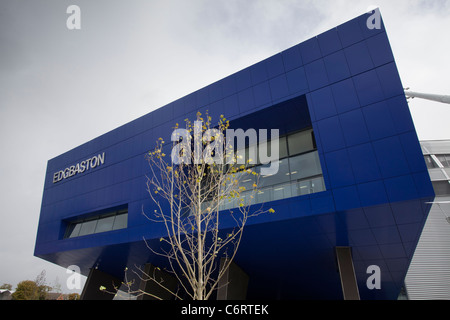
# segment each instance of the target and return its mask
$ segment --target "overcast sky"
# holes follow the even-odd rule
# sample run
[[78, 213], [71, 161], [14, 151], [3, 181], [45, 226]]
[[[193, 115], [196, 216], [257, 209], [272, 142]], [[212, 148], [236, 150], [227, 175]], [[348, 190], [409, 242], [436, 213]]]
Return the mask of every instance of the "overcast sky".
[[[67, 277], [65, 270], [33, 256], [47, 161], [81, 144], [183, 96], [364, 13], [371, 4], [380, 7], [403, 84], [415, 91], [450, 95], [448, 55], [450, 51], [450, 40], [447, 35], [450, 25], [450, 1], [440, 0], [351, 1], [249, 0], [114, 1], [110, 0], [83, 1], [73, 0], [0, 0], [0, 197], [2, 205], [0, 212], [0, 283], [10, 283], [15, 287], [20, 280], [34, 280], [41, 270], [46, 269], [48, 283], [53, 285], [57, 277], [64, 291]], [[415, 99], [409, 103], [420, 139], [450, 139], [450, 105]], [[66, 27], [67, 7], [76, 3], [81, 9], [81, 30], [70, 30]]]

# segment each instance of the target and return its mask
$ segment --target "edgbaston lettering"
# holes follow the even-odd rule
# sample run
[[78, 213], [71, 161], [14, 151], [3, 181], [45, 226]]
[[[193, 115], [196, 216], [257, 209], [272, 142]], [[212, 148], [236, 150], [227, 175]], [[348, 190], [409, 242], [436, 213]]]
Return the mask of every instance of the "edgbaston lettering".
[[93, 157], [80, 162], [65, 169], [54, 173], [53, 178], [53, 183], [56, 183], [64, 179], [74, 176], [79, 173], [82, 173], [88, 170], [104, 164], [105, 158], [105, 153], [103, 153]]

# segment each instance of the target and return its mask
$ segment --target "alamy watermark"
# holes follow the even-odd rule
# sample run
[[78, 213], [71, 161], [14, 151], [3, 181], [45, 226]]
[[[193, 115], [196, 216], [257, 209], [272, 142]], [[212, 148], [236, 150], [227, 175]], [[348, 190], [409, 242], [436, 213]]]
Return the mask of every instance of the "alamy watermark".
[[366, 273], [370, 275], [366, 281], [366, 285], [369, 290], [373, 290], [375, 289], [380, 290], [381, 288], [381, 270], [379, 266], [375, 265], [372, 265], [367, 268]]
[[66, 13], [71, 15], [67, 18], [66, 23], [66, 27], [70, 30], [77, 30], [81, 29], [81, 10], [79, 6], [75, 5], [71, 5], [66, 9]]
[[[67, 289], [72, 290], [81, 290], [81, 274], [80, 267], [76, 265], [72, 265], [66, 268], [66, 273], [70, 275], [66, 278], [66, 285]], [[381, 290], [381, 270], [379, 266], [375, 265], [370, 265], [365, 272], [370, 275], [366, 281], [366, 285], [369, 290]]]
[[[178, 128], [173, 131], [171, 137], [171, 141], [175, 143], [171, 153], [172, 162], [177, 165], [180, 164], [238, 164], [242, 165], [249, 164], [251, 165], [262, 164], [260, 175], [265, 176], [273, 175], [279, 172], [279, 129], [270, 129], [270, 140], [267, 129], [259, 129], [258, 132], [252, 128], [245, 131], [242, 129], [226, 129], [225, 133], [218, 129], [213, 128], [204, 130], [203, 121], [194, 121], [193, 132], [193, 138], [191, 135], [192, 130]], [[248, 144], [248, 159], [245, 150]], [[237, 152], [234, 152], [235, 148], [235, 139], [237, 143], [236, 146]], [[270, 155], [267, 153], [270, 149]], [[247, 138], [249, 142], [246, 144]]]
[[381, 14], [379, 8], [372, 9], [370, 6], [367, 11], [370, 15], [367, 20], [366, 23], [367, 28], [371, 30], [376, 29], [381, 29]]
[[76, 265], [71, 265], [67, 267], [66, 272], [69, 275], [66, 280], [66, 285], [67, 289], [72, 290], [80, 290], [81, 288], [81, 274], [80, 267]]
[[[66, 19], [66, 25], [69, 30], [77, 30], [81, 29], [81, 8], [77, 5], [71, 5], [66, 8], [66, 13], [71, 15]], [[379, 8], [373, 8], [371, 5], [367, 10], [368, 14], [370, 14], [369, 18], [367, 19], [366, 24], [367, 28], [371, 30], [376, 29], [381, 29], [381, 16]]]

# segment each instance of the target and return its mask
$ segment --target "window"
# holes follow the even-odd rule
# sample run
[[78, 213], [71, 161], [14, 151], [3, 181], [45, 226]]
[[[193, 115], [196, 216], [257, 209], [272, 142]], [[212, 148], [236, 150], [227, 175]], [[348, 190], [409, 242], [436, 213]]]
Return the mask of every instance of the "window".
[[425, 156], [425, 161], [428, 169], [438, 168], [437, 164], [435, 162], [430, 155], [425, 155], [424, 158]]
[[259, 166], [255, 171], [259, 173], [261, 168], [266, 167], [275, 166], [273, 165], [278, 165], [278, 171], [276, 174], [264, 176], [261, 176], [260, 181], [261, 187], [264, 187], [283, 183], [288, 182], [290, 181], [289, 170], [289, 163], [288, 158], [285, 158], [269, 165], [267, 165]]
[[[448, 154], [443, 154], [439, 155], [435, 155], [435, 156], [445, 169], [446, 168], [450, 168], [450, 155]], [[433, 156], [429, 155], [425, 155], [424, 157], [428, 169], [439, 168], [438, 164], [434, 161]]]
[[448, 181], [444, 180], [445, 181], [433, 181], [432, 184], [434, 188], [435, 193], [437, 196], [450, 195], [450, 184]]
[[437, 158], [445, 168], [450, 168], [450, 155], [436, 155]]
[[[285, 136], [281, 136], [283, 137], [279, 137], [279, 151], [278, 155], [279, 159], [283, 159], [287, 157], [288, 157], [287, 141], [287, 137]], [[271, 147], [272, 147], [272, 143], [268, 142], [262, 142], [259, 144], [259, 148], [265, 147], [265, 150], [267, 150], [267, 154], [268, 156], [272, 156], [272, 152]], [[258, 163], [261, 163], [259, 156], [259, 149], [258, 150]]]
[[87, 218], [74, 220], [68, 222], [64, 238], [72, 238], [92, 234], [106, 232], [108, 231], [122, 229], [127, 227], [128, 211], [127, 209], [123, 210], [115, 211]]
[[291, 184], [292, 192], [292, 196], [298, 196], [315, 193], [325, 191], [325, 186], [324, 182], [323, 177], [319, 177], [305, 180], [301, 180]]
[[[251, 191], [241, 193], [241, 196], [247, 205], [260, 203], [325, 191], [325, 184], [323, 179], [321, 166], [318, 152], [316, 149], [315, 139], [312, 129], [302, 131], [287, 135], [279, 138], [279, 160], [275, 163], [264, 165], [258, 164], [253, 167], [253, 170], [259, 173], [263, 167], [267, 167], [278, 164], [278, 172], [273, 175], [260, 177], [259, 182], [260, 189], [254, 197], [250, 199]], [[239, 180], [239, 175], [244, 175], [241, 180], [241, 185], [248, 190], [252, 190], [252, 186], [256, 181], [255, 176], [248, 174], [244, 171], [236, 173]], [[239, 206], [238, 199], [231, 199], [222, 204], [221, 210], [229, 209]], [[248, 147], [245, 154], [248, 158]], [[267, 154], [271, 155], [271, 150], [269, 149]], [[272, 146], [269, 140], [268, 147]]]
[[73, 237], [78, 236], [79, 232], [80, 232], [81, 226], [83, 224], [79, 223], [75, 224], [76, 223], [71, 223], [67, 226], [65, 238], [69, 238]]
[[114, 230], [122, 229], [127, 227], [127, 222], [128, 214], [120, 214], [116, 216], [115, 219], [113, 227], [113, 231]]
[[312, 152], [298, 156], [289, 158], [290, 169], [289, 173], [291, 177], [291, 180], [295, 180], [302, 179], [307, 177], [314, 176], [322, 174], [322, 172], [318, 152]]
[[289, 183], [285, 184], [278, 185], [273, 187], [273, 199], [271, 200], [278, 200], [287, 198], [292, 197], [291, 188], [291, 184]]
[[245, 187], [247, 190], [251, 190], [253, 188], [253, 184], [257, 182], [256, 176], [253, 175], [248, 173], [245, 171], [241, 171], [237, 173], [236, 174], [236, 179], [238, 179], [241, 183], [240, 185], [241, 187]]
[[95, 228], [96, 233], [104, 232], [108, 231], [113, 230], [113, 227], [116, 216], [112, 215], [112, 216], [102, 218], [97, 220], [97, 221], [96, 230]]
[[86, 221], [81, 224], [81, 228], [79, 233], [78, 236], [81, 236], [90, 234], [95, 233], [95, 229], [97, 224], [97, 220], [93, 220], [89, 221]]
[[289, 155], [291, 156], [311, 151], [315, 149], [315, 148], [312, 135], [312, 130], [304, 130], [306, 131], [299, 132], [294, 134], [288, 135], [288, 141]]

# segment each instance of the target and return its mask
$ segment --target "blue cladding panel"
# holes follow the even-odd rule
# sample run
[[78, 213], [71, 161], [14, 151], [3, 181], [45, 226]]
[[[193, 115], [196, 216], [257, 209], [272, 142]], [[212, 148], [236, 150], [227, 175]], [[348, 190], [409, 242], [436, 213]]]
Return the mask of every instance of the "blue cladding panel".
[[350, 159], [346, 148], [338, 151], [326, 153], [325, 156], [326, 164], [332, 188], [337, 188], [339, 187], [351, 185], [355, 183]]
[[387, 63], [394, 61], [394, 58], [390, 46], [387, 36], [383, 33], [381, 33], [372, 37], [371, 37], [366, 40], [366, 44], [370, 54], [372, 61], [376, 67], [380, 66]]
[[272, 78], [284, 73], [285, 72], [283, 63], [283, 59], [281, 54], [279, 54], [267, 59], [265, 62], [266, 66], [267, 74], [269, 78]]
[[359, 42], [345, 49], [344, 50], [348, 63], [351, 74], [354, 75], [373, 69], [374, 66], [372, 60], [365, 42]]
[[367, 142], [371, 139], [370, 138], [364, 117], [361, 109], [357, 109], [352, 111], [340, 114], [339, 118], [347, 146], [351, 146], [356, 145]]
[[395, 127], [398, 133], [407, 132], [415, 132], [414, 126], [412, 118], [409, 114], [409, 110], [407, 101], [402, 96], [399, 96], [386, 100], [391, 117], [394, 122]]
[[356, 76], [353, 79], [356, 91], [361, 105], [364, 106], [385, 100], [384, 94], [379, 79], [375, 70], [371, 70]]
[[383, 181], [374, 181], [367, 183], [362, 183], [358, 184], [358, 190], [361, 203], [362, 207], [368, 207], [372, 205], [387, 203], [388, 199]]
[[[195, 110], [197, 107], [197, 97], [196, 93], [192, 93], [185, 97], [184, 105], [185, 107], [185, 111], [188, 112]], [[157, 117], [155, 113], [154, 118], [156, 118]]]
[[232, 94], [236, 93], [236, 88], [235, 77], [228, 77], [222, 80], [221, 79], [222, 84], [223, 92], [224, 97], [228, 96]]
[[[208, 87], [209, 94], [209, 98], [211, 103], [221, 100], [223, 98], [222, 85], [220, 82], [216, 82]], [[184, 109], [181, 109], [180, 107], [176, 107], [173, 109], [178, 111], [179, 112], [173, 116], [179, 116], [184, 114]], [[179, 102], [182, 100], [176, 100]]]
[[390, 209], [389, 205], [383, 204], [384, 205], [370, 207], [364, 209], [365, 215], [370, 225], [374, 227], [376, 227], [391, 226], [396, 224], [396, 222], [392, 213]]
[[328, 78], [327, 73], [323, 59], [319, 59], [305, 66], [305, 69], [309, 85], [310, 90], [315, 90], [322, 87], [326, 86], [328, 83]]
[[[342, 299], [339, 279], [335, 267], [334, 246], [351, 245], [360, 292], [363, 299], [396, 299], [429, 209], [425, 203], [434, 199], [433, 191], [383, 23], [381, 29], [369, 30], [365, 24], [370, 14], [365, 14], [186, 96], [70, 151], [48, 162], [35, 254], [63, 266], [77, 263], [86, 274], [95, 261], [119, 261], [99, 266], [105, 271], [120, 276], [124, 265], [145, 262], [149, 255], [140, 241], [144, 234], [158, 246], [160, 237], [165, 235], [161, 225], [150, 223], [140, 212], [152, 212], [155, 208], [147, 193], [145, 175], [151, 174], [144, 154], [152, 149], [157, 138], [162, 137], [168, 142], [175, 122], [182, 124], [185, 118], [194, 119], [196, 112], [209, 110], [214, 122], [222, 114], [242, 127], [277, 127], [283, 132], [313, 126], [326, 188], [324, 192], [266, 203], [278, 213], [251, 219], [235, 261], [253, 278], [248, 293], [250, 298], [279, 298]], [[62, 239], [65, 220], [122, 205], [128, 205], [129, 216], [127, 229], [70, 239]], [[52, 174], [103, 152], [106, 157], [103, 165], [54, 184]], [[382, 290], [369, 291], [365, 285], [367, 265], [378, 264], [382, 270]], [[279, 103], [284, 110], [275, 114], [269, 108]], [[266, 281], [275, 272], [279, 278]], [[169, 144], [163, 152], [170, 154]]]
[[255, 108], [255, 103], [253, 95], [253, 91], [252, 88], [248, 88], [238, 93], [239, 109], [241, 114], [242, 113], [243, 113]]
[[368, 144], [361, 144], [347, 149], [355, 178], [356, 183], [362, 183], [381, 179], [381, 176], [376, 157], [371, 144], [367, 143]]
[[280, 100], [289, 95], [289, 88], [287, 82], [286, 75], [284, 75], [284, 74], [270, 80], [269, 82], [271, 93], [272, 99], [276, 101]]
[[419, 197], [423, 198], [424, 197], [428, 197], [430, 193], [431, 194], [434, 194], [434, 190], [432, 185], [430, 182], [430, 178], [427, 170], [418, 173], [414, 173], [413, 176], [414, 181]]
[[[341, 188], [337, 188], [333, 189], [333, 193], [335, 204], [336, 210], [344, 210], [346, 209], [360, 207], [358, 192], [355, 186], [353, 184], [352, 186]], [[355, 220], [350, 220], [353, 221]]]
[[[208, 109], [208, 113], [213, 119], [217, 119], [222, 115], [225, 113], [224, 110], [224, 101], [222, 100], [218, 100], [220, 101], [213, 102], [211, 103], [207, 109]], [[181, 119], [180, 123], [184, 123], [184, 119]]]
[[248, 68], [238, 72], [235, 76], [236, 80], [236, 85], [237, 91], [240, 91], [248, 88], [252, 86], [252, 80], [250, 71]]
[[422, 172], [427, 171], [426, 164], [422, 160], [420, 147], [418, 144], [418, 140], [417, 136], [415, 132], [410, 132], [399, 135], [400, 141], [406, 157], [410, 171], [413, 172]]
[[295, 46], [289, 49], [288, 49], [282, 53], [284, 65], [286, 72], [297, 68], [303, 65], [303, 63], [299, 48], [298, 46]]
[[350, 70], [347, 64], [347, 60], [343, 51], [339, 51], [328, 56], [324, 57], [324, 61], [329, 79], [333, 83], [350, 77]]
[[291, 94], [296, 94], [294, 93], [300, 94], [308, 92], [308, 84], [305, 72], [304, 67], [301, 67], [287, 72], [286, 74], [288, 85], [290, 95]]
[[377, 74], [380, 81], [381, 85], [385, 98], [388, 98], [404, 94], [403, 87], [401, 83], [400, 78], [394, 62], [381, 66], [376, 69]]
[[268, 82], [267, 81], [258, 84], [253, 87], [253, 94], [255, 101], [256, 108], [257, 107], [264, 106], [270, 104], [271, 104], [272, 99], [271, 101], [270, 87]]
[[298, 45], [301, 54], [303, 63], [307, 64], [322, 57], [322, 56], [317, 38], [312, 38]]
[[358, 96], [354, 85], [352, 79], [348, 79], [332, 85], [331, 86], [337, 110], [341, 113], [355, 109], [360, 107]]
[[331, 117], [337, 115], [337, 112], [332, 94], [331, 87], [326, 87], [321, 89], [320, 89], [311, 93], [311, 97], [312, 103], [314, 107], [315, 113], [315, 119], [320, 120]]
[[234, 116], [238, 114], [239, 112], [238, 96], [235, 94], [230, 96], [229, 96], [224, 99], [224, 114], [231, 116]]
[[384, 139], [373, 142], [374, 149], [376, 158], [378, 162], [381, 173], [383, 178], [387, 178], [410, 173], [407, 163], [407, 160], [404, 154], [399, 138], [396, 136]]
[[263, 81], [264, 81], [268, 80], [267, 71], [264, 62], [261, 62], [254, 65], [249, 68], [250, 70], [253, 85], [255, 85]]
[[328, 152], [340, 149], [345, 147], [345, 140], [342, 131], [339, 119], [337, 116], [318, 121], [317, 125], [320, 132], [320, 137], [323, 149], [324, 152]]
[[391, 202], [394, 202], [408, 200], [412, 198], [418, 198], [418, 193], [412, 176], [406, 175], [407, 176], [402, 176], [385, 180], [386, 191]]
[[323, 33], [317, 37], [321, 51], [322, 55], [325, 56], [332, 53], [342, 49], [341, 40], [340, 42], [339, 35], [336, 28]]
[[382, 101], [363, 108], [364, 120], [366, 124], [370, 137], [375, 140], [391, 136], [395, 134], [396, 130], [392, 119], [389, 112], [388, 106], [386, 101]]
[[357, 43], [364, 40], [364, 37], [359, 25], [359, 22], [355, 19], [352, 20], [347, 22], [337, 27], [338, 33], [343, 47], [347, 47], [355, 43]]

